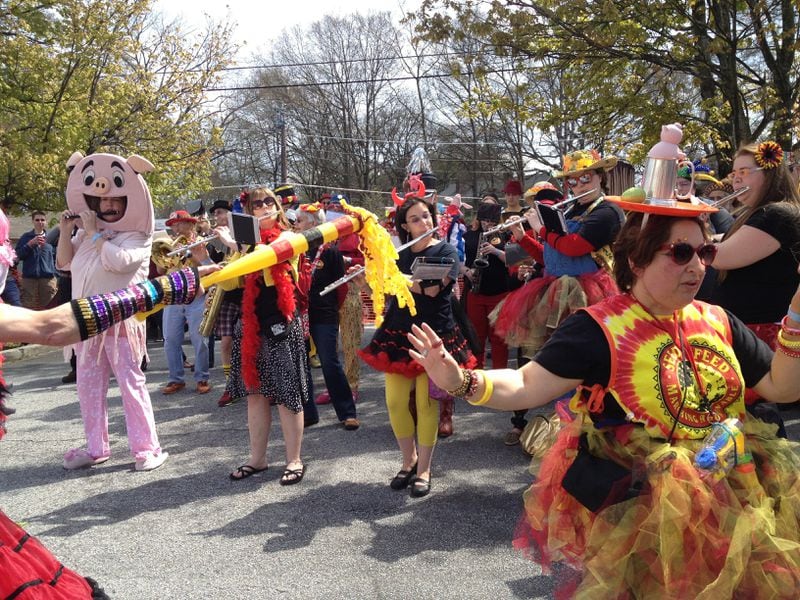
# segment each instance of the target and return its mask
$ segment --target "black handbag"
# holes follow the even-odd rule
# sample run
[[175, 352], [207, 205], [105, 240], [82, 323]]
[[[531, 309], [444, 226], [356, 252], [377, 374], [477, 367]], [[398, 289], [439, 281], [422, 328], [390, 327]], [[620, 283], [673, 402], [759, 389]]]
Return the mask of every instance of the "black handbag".
[[562, 487], [566, 491], [585, 507], [595, 513], [606, 507], [638, 496], [642, 490], [643, 482], [634, 478], [631, 470], [611, 460], [594, 456], [589, 450], [587, 434], [583, 433], [580, 437], [578, 451], [574, 461], [567, 470], [562, 481]]

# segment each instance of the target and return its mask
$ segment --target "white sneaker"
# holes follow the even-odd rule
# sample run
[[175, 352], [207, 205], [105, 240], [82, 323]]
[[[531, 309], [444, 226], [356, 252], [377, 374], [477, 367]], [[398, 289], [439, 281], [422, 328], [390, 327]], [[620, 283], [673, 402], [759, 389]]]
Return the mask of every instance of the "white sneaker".
[[144, 459], [137, 459], [135, 465], [135, 471], [151, 471], [161, 466], [166, 461], [169, 456], [167, 452], [162, 451], [160, 454], [156, 455], [150, 454]]

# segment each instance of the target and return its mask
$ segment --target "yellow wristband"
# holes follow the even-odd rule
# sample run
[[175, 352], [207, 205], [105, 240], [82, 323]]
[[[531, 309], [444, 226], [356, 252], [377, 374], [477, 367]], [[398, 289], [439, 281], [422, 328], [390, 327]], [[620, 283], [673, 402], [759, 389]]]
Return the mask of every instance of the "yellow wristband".
[[800, 350], [800, 340], [794, 340], [790, 341], [785, 338], [783, 330], [779, 330], [777, 337], [778, 343], [779, 345], [791, 350]]
[[486, 372], [482, 370], [477, 370], [479, 371], [475, 371], [476, 376], [479, 372], [481, 374], [484, 384], [485, 388], [483, 393], [480, 398], [476, 401], [474, 401], [467, 399], [469, 403], [475, 406], [485, 405], [490, 399], [492, 395], [493, 391], [493, 383], [489, 377], [487, 376]]

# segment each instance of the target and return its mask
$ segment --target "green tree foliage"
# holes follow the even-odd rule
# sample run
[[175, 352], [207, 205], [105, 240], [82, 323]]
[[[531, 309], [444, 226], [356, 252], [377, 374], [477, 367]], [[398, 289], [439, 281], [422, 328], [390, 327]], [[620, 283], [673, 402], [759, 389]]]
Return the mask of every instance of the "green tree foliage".
[[143, 155], [156, 165], [156, 172], [148, 177], [155, 203], [167, 203], [210, 186], [210, 158], [220, 143], [220, 135], [213, 125], [209, 99], [204, 90], [217, 82], [219, 71], [234, 53], [227, 24], [200, 32], [184, 32], [178, 23], [166, 23], [151, 14], [152, 0], [11, 0], [0, 5], [0, 202], [5, 209], [62, 209], [66, 162], [72, 151]]
[[[739, 144], [755, 139], [774, 138], [788, 149], [796, 138], [800, 71], [796, 56], [800, 41], [797, 1], [780, 0], [692, 0], [654, 0], [646, 3], [623, 0], [494, 0], [424, 0], [421, 11], [409, 18], [419, 21], [424, 38], [435, 41], [467, 39], [481, 40], [487, 51], [517, 59], [520, 70], [528, 74], [529, 88], [530, 119], [542, 130], [552, 130], [567, 121], [578, 122], [581, 136], [598, 147], [604, 142], [610, 151], [628, 150], [631, 160], [641, 159], [643, 149], [655, 140], [662, 124], [675, 121], [685, 123], [685, 139], [690, 149], [702, 150], [724, 163]], [[558, 102], [542, 102], [540, 82], [559, 74]]]

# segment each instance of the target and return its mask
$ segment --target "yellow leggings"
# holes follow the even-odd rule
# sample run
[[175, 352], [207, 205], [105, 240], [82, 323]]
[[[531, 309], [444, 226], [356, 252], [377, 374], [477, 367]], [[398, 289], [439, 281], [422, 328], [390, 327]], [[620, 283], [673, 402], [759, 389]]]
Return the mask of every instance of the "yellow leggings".
[[390, 421], [394, 434], [399, 439], [413, 437], [415, 432], [414, 421], [409, 408], [409, 394], [413, 385], [416, 381], [417, 436], [419, 445], [433, 447], [437, 441], [439, 417], [439, 402], [429, 397], [428, 376], [424, 373], [412, 379], [397, 374], [385, 373], [386, 400]]

